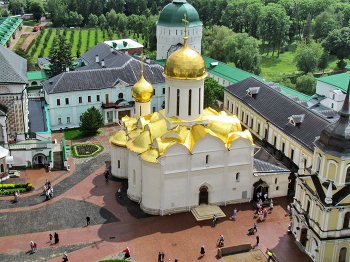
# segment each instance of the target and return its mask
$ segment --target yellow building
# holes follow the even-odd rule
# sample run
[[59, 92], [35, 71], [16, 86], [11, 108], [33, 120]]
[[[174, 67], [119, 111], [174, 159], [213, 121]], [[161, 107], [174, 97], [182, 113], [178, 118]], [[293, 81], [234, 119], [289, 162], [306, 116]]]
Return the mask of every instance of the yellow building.
[[348, 250], [350, 247], [350, 156], [349, 109], [349, 95], [350, 83], [349, 85], [344, 104], [339, 114], [339, 119], [325, 128], [316, 139], [312, 164], [311, 168], [297, 179], [295, 198], [292, 210], [292, 222], [291, 231], [295, 236], [301, 248], [305, 250], [316, 262], [343, 262], [350, 261], [350, 255]]

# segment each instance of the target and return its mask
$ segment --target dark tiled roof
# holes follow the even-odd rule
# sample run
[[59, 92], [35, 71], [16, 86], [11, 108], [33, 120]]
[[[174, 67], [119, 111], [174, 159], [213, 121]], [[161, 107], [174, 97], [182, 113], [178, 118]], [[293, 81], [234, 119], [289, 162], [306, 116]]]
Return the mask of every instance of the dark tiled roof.
[[45, 103], [44, 99], [29, 99], [28, 102], [29, 117], [30, 127], [30, 131], [33, 132], [46, 132], [47, 130], [46, 120], [45, 111], [43, 108]]
[[[313, 143], [316, 137], [320, 135], [322, 130], [329, 124], [329, 121], [323, 118], [312, 111], [304, 107], [295, 101], [287, 97], [281, 93], [269, 87], [269, 86], [253, 77], [249, 78], [227, 87], [224, 89], [254, 111], [261, 115], [265, 119], [312, 152], [313, 152], [314, 147]], [[295, 126], [290, 123], [288, 118], [292, 115], [301, 115], [305, 115], [304, 121], [300, 125]], [[259, 93], [252, 97], [247, 94], [246, 89], [253, 87], [260, 86]]]
[[121, 67], [131, 59], [137, 59], [135, 58], [130, 55], [115, 51], [116, 52], [110, 53], [102, 59], [101, 58], [99, 63], [96, 63], [95, 59], [94, 62], [83, 67], [77, 68], [78, 71], [85, 70], [99, 69], [103, 68], [102, 65], [102, 60], [104, 60], [104, 68], [110, 68]]
[[50, 64], [51, 63], [49, 59], [50, 58], [37, 58], [37, 60], [38, 64], [42, 65], [46, 64]]
[[260, 173], [258, 172], [265, 173], [286, 172], [290, 172], [290, 170], [277, 160], [263, 148], [262, 147], [258, 149], [258, 150], [254, 155], [254, 157], [253, 168], [255, 172]]
[[[76, 91], [93, 90], [111, 88], [121, 81], [129, 85], [133, 85], [141, 78], [140, 69], [140, 61], [135, 59], [131, 59], [121, 67], [115, 68], [105, 68], [97, 70], [83, 70], [67, 72], [64, 72], [54, 77], [43, 82], [43, 86], [48, 94], [50, 94]], [[162, 83], [165, 81], [162, 74], [163, 70], [162, 66], [158, 64], [154, 64], [150, 65], [145, 63], [144, 70], [144, 78], [152, 84]]]
[[28, 82], [27, 79], [27, 63], [26, 59], [23, 58], [5, 47], [1, 45], [0, 46], [0, 83], [17, 83], [24, 84]]
[[96, 62], [96, 55], [98, 55], [100, 60], [100, 61], [106, 57], [111, 54], [111, 47], [106, 44], [102, 42], [99, 43], [91, 48], [85, 53], [80, 57], [85, 61], [86, 64], [92, 64]]

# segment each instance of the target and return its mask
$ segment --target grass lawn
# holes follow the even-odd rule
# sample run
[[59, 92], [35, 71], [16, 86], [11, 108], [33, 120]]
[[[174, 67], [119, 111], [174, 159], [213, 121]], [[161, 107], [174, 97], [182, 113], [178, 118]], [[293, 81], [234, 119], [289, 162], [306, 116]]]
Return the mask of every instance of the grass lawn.
[[49, 55], [50, 50], [56, 36], [56, 30], [53, 30], [49, 40], [47, 44], [47, 46], [45, 50], [43, 58], [44, 57], [48, 57]]
[[26, 27], [24, 31], [27, 32], [31, 32], [33, 28], [34, 27]]
[[[90, 136], [84, 136], [80, 130], [78, 129], [68, 129], [70, 130], [65, 130], [64, 133], [64, 138], [67, 140], [72, 140], [84, 138], [88, 137]], [[99, 136], [97, 135], [101, 134], [101, 131], [98, 130], [95, 136]]]
[[73, 30], [72, 33], [74, 36], [74, 40], [72, 46], [72, 56], [75, 57], [76, 57], [77, 49], [78, 40], [79, 36], [79, 30]]
[[31, 27], [39, 25], [39, 22], [37, 22], [33, 20], [28, 20], [30, 21], [25, 21], [21, 22], [24, 24], [22, 25], [29, 26], [33, 26]]
[[20, 38], [17, 42], [13, 49], [14, 51], [24, 42], [25, 38]]

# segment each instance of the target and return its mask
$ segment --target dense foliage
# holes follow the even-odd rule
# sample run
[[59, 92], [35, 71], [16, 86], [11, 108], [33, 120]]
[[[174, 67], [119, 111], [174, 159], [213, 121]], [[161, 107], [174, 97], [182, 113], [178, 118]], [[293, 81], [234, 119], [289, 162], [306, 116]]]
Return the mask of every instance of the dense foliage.
[[93, 106], [93, 107], [87, 109], [80, 117], [80, 123], [79, 128], [80, 126], [80, 131], [86, 136], [92, 136], [96, 134], [98, 130], [103, 124], [103, 117], [99, 110]]

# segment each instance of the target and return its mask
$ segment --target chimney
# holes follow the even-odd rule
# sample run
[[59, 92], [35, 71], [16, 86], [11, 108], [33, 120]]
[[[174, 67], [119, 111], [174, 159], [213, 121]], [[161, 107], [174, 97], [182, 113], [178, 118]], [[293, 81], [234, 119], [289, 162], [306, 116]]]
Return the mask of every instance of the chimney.
[[95, 58], [96, 63], [97, 63], [101, 62], [99, 60], [99, 56], [97, 54]]
[[148, 57], [146, 57], [146, 60], [145, 60], [147, 64], [150, 64], [150, 58]]
[[70, 71], [69, 67], [66, 67], [66, 72], [69, 72]]
[[125, 54], [129, 54], [128, 50], [125, 50]]
[[104, 58], [101, 62], [102, 69], [103, 68], [105, 68], [105, 63]]
[[112, 53], [116, 50], [115, 49], [111, 47], [110, 50], [111, 54]]

